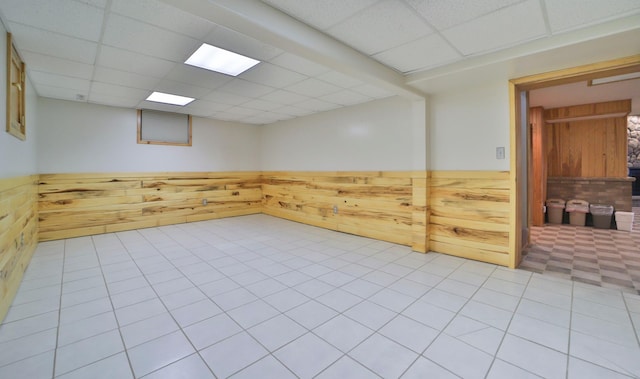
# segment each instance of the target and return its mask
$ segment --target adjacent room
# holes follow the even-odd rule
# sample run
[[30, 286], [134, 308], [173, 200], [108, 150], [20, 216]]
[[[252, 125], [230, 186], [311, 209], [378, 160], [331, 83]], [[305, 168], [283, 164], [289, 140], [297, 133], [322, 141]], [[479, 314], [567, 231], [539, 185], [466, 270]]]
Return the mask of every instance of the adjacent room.
[[[640, 113], [640, 0], [554, 0], [360, 0], [354, 1], [268, 0], [3, 0], [0, 4], [0, 109], [6, 124], [0, 134], [0, 378], [631, 378], [640, 377], [640, 226], [615, 217], [634, 215], [634, 169], [640, 168], [640, 130], [628, 126]], [[582, 213], [556, 212], [549, 196], [601, 206]], [[606, 228], [599, 213], [610, 204], [613, 213]], [[599, 125], [576, 129], [586, 121]]]

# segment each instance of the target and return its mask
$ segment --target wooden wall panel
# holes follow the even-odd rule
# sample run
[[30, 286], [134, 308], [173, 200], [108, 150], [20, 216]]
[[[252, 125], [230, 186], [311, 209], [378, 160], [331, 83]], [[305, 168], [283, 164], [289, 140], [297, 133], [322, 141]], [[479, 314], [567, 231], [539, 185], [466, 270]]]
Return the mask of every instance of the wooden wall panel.
[[26, 268], [37, 245], [38, 239], [38, 202], [37, 194], [38, 176], [28, 176], [8, 179], [0, 179], [0, 323], [6, 314], [17, 291]]
[[429, 228], [430, 250], [442, 253], [508, 266], [509, 262], [509, 251], [510, 191], [509, 172], [477, 171], [432, 171], [430, 182], [430, 224]]
[[546, 128], [547, 169], [549, 177], [616, 178], [622, 178], [627, 177], [627, 145], [628, 141], [626, 123], [626, 115], [631, 109], [630, 99], [603, 103], [589, 104], [544, 110], [545, 121], [554, 123], [548, 123]]
[[531, 198], [530, 209], [531, 221], [533, 226], [543, 226], [545, 221], [544, 207], [547, 196], [547, 170], [546, 127], [543, 116], [544, 109], [541, 107], [535, 107], [530, 109], [531, 133], [531, 177], [529, 181], [531, 192]]
[[[42, 241], [173, 224], [257, 213], [261, 212], [262, 202], [259, 172], [225, 172], [221, 173], [151, 173], [89, 174], [41, 174], [38, 189], [39, 198], [40, 240]], [[203, 199], [207, 199], [207, 205], [202, 204]]]
[[[411, 246], [418, 251], [426, 251], [426, 229], [419, 226], [414, 230], [414, 220], [426, 224], [426, 173], [398, 172], [263, 172], [263, 213], [325, 228]], [[414, 206], [414, 196], [419, 199]], [[332, 210], [337, 205], [337, 214]], [[414, 192], [414, 180], [417, 184]]]

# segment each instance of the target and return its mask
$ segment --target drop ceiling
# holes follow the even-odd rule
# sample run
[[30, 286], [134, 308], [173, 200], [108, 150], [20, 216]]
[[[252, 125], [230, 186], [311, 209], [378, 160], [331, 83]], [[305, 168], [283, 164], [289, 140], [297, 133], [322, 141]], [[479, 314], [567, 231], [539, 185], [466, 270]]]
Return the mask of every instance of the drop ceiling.
[[[3, 0], [0, 4], [0, 17], [6, 29], [12, 33], [16, 47], [27, 65], [28, 75], [39, 96], [115, 106], [164, 110], [223, 120], [255, 124], [266, 124], [396, 95], [417, 99], [430, 91], [423, 79], [434, 73], [536, 41], [551, 39], [618, 20], [628, 20], [633, 25], [640, 13], [640, 0], [262, 0]], [[189, 66], [183, 63], [203, 42], [258, 59], [261, 63], [235, 78]], [[197, 98], [184, 108], [144, 101], [153, 90]]]

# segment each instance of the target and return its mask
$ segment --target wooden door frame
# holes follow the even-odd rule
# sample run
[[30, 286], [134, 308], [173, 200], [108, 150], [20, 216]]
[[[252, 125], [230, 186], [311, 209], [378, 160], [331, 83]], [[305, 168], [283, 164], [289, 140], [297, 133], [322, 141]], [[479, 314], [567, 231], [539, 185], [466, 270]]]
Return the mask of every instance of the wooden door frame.
[[[525, 205], [529, 208], [529, 204], [521, 204], [523, 196], [518, 185], [523, 174], [519, 168], [522, 163], [519, 153], [522, 148], [519, 144], [521, 140], [520, 115], [520, 94], [530, 90], [589, 80], [640, 71], [640, 55], [632, 56], [570, 68], [522, 77], [509, 80], [510, 118], [510, 220], [509, 243], [509, 268], [516, 268], [521, 261], [522, 247], [522, 237], [521, 211]], [[528, 149], [528, 145], [523, 147]]]

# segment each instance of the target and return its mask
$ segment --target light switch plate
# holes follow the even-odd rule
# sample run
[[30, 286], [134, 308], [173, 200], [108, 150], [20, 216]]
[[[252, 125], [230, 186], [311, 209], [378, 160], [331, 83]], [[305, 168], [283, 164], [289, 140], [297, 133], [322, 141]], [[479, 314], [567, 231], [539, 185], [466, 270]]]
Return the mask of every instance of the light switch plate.
[[496, 150], [496, 159], [505, 159], [505, 147], [497, 147]]

